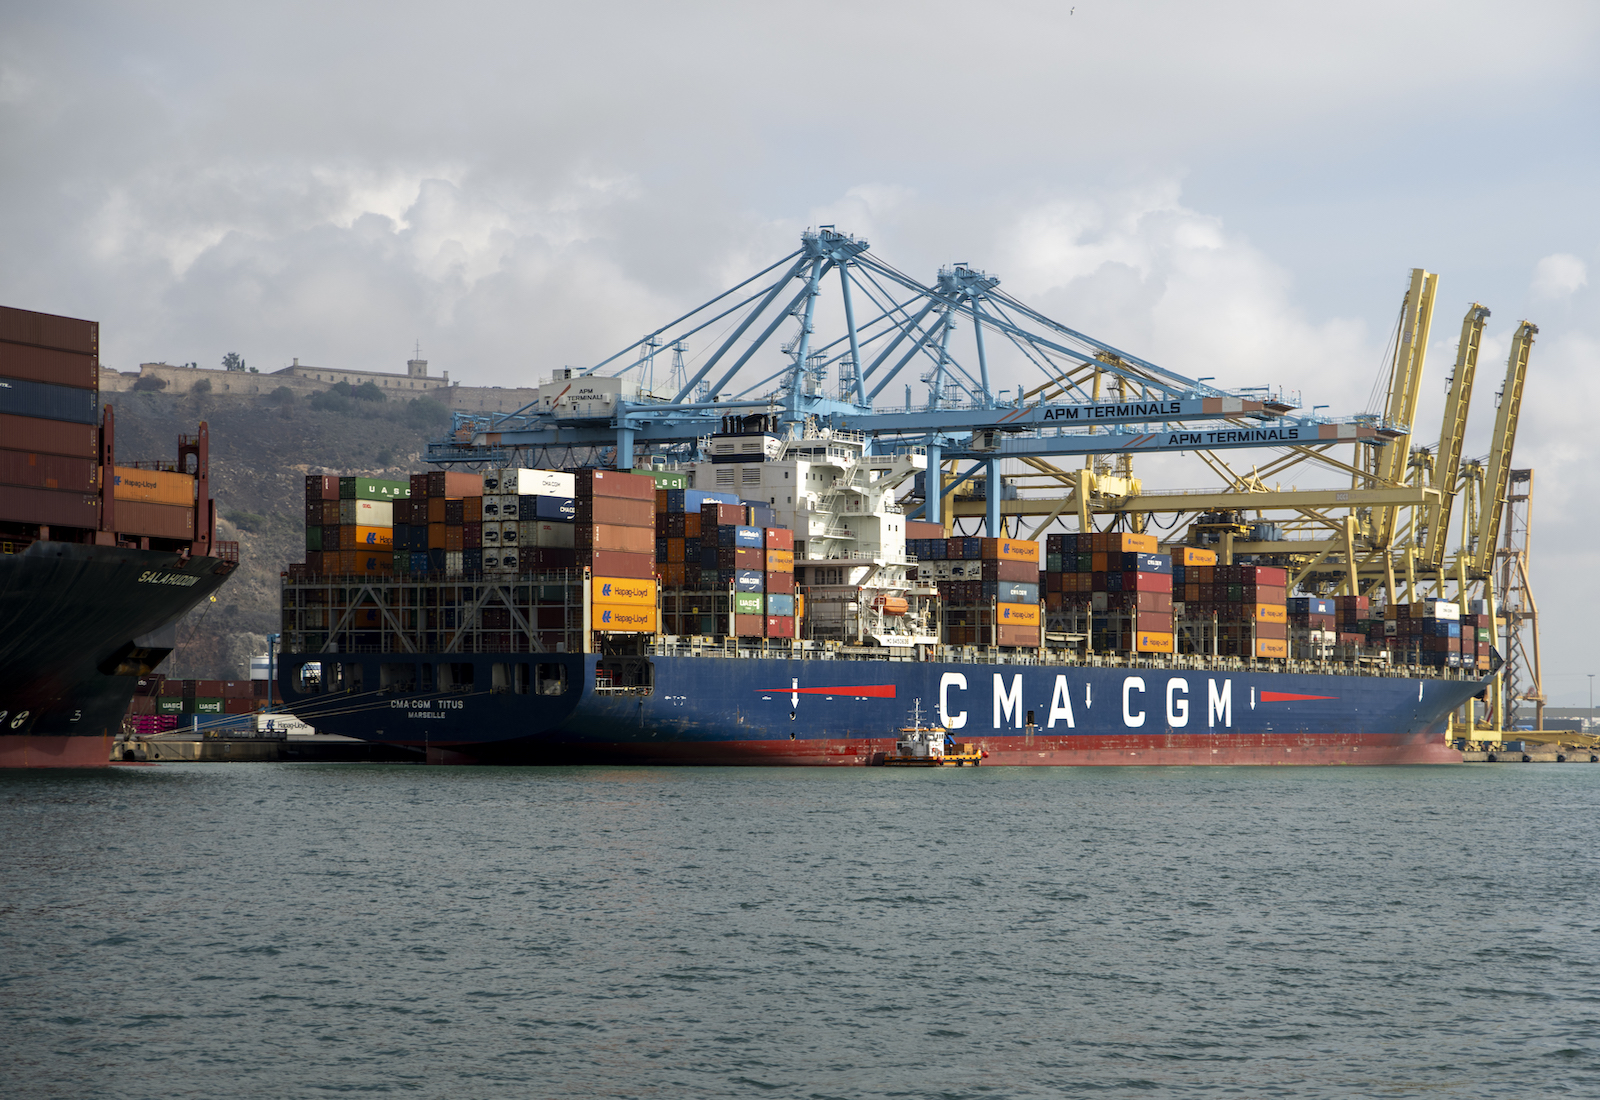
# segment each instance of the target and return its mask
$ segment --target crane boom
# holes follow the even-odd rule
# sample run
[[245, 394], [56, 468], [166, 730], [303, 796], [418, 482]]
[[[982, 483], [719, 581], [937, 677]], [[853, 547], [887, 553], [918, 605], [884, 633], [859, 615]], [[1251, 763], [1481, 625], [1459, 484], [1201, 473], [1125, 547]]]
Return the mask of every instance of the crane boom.
[[[1406, 295], [1391, 373], [1385, 416], [1387, 426], [1403, 433], [1386, 448], [1368, 455], [1368, 468], [1372, 475], [1371, 488], [1402, 485], [1410, 455], [1411, 432], [1419, 393], [1437, 290], [1438, 276], [1419, 268], [1412, 271], [1410, 286]], [[1388, 549], [1394, 538], [1399, 510], [1388, 507], [1376, 513], [1372, 541], [1375, 546]]]
[[1501, 392], [1485, 475], [1476, 550], [1475, 571], [1478, 576], [1489, 575], [1493, 569], [1502, 519], [1505, 511], [1508, 482], [1529, 355], [1538, 327], [1525, 319], [1519, 326], [1512, 340], [1504, 384]]
[[1491, 312], [1479, 303], [1473, 302], [1464, 316], [1455, 366], [1445, 407], [1433, 487], [1439, 489], [1439, 497], [1428, 509], [1425, 560], [1435, 571], [1442, 566], [1461, 463], [1465, 431], [1484, 325]]

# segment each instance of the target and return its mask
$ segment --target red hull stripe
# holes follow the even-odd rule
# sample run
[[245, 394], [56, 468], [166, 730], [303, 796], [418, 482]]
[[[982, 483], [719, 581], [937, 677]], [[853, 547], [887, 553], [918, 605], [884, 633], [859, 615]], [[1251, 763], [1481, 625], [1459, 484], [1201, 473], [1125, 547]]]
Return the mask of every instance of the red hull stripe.
[[896, 698], [896, 688], [894, 684], [882, 685], [849, 686], [841, 687], [787, 687], [756, 689], [759, 693], [783, 694], [792, 694], [834, 695], [859, 697]]
[[1258, 695], [1261, 702], [1299, 701], [1314, 700], [1329, 700], [1339, 698], [1334, 696], [1316, 695], [1263, 691]]

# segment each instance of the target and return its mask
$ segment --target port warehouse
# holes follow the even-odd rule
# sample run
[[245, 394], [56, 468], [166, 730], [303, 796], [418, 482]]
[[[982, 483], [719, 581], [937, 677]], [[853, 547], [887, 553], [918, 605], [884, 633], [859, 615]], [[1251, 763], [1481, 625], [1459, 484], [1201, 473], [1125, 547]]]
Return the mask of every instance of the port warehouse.
[[[115, 455], [114, 423], [99, 407], [99, 323], [0, 306], [0, 539], [12, 553], [36, 539], [116, 545], [146, 549], [211, 548], [215, 516], [207, 491], [208, 441], [204, 424], [195, 436], [181, 436], [173, 460], [122, 460]], [[236, 545], [216, 548], [237, 556]]]

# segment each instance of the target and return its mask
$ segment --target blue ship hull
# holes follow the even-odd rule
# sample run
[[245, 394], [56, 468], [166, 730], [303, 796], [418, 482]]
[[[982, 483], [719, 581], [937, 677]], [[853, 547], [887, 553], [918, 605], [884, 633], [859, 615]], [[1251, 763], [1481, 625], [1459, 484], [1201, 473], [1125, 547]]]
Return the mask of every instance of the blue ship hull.
[[[673, 655], [622, 658], [558, 654], [388, 654], [284, 654], [279, 683], [286, 705], [318, 730], [406, 747], [433, 762], [788, 764], [871, 764], [881, 759], [918, 705], [922, 716], [986, 751], [988, 764], [1372, 764], [1460, 762], [1447, 740], [1449, 715], [1486, 688], [1473, 673], [1404, 676], [1276, 671], [1248, 662], [1148, 661], [1140, 667]], [[449, 664], [455, 689], [432, 690], [432, 670]]]

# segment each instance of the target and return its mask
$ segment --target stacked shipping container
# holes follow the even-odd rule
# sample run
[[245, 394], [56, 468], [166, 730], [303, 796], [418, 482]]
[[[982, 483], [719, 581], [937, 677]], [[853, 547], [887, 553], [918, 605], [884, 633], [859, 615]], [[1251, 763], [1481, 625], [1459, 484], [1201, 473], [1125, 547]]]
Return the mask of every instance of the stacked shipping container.
[[100, 504], [98, 369], [98, 323], [0, 306], [0, 522], [53, 525], [93, 530], [99, 528]]
[[309, 475], [306, 479], [306, 531], [307, 567], [311, 572], [321, 574], [366, 575], [386, 574], [393, 570], [397, 503], [409, 505], [411, 486], [406, 482], [369, 478]]
[[943, 642], [954, 645], [1039, 646], [1042, 621], [1040, 602], [1040, 546], [1035, 541], [1005, 538], [954, 537], [949, 539], [909, 538], [907, 551], [918, 559], [917, 578], [938, 588], [943, 605]]
[[1121, 532], [1049, 535], [1046, 541], [1044, 584], [1045, 608], [1053, 624], [1071, 633], [1086, 635], [1092, 649], [1132, 652], [1167, 653], [1175, 652], [1173, 567], [1171, 555], [1159, 553], [1155, 536]]

